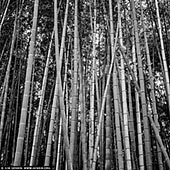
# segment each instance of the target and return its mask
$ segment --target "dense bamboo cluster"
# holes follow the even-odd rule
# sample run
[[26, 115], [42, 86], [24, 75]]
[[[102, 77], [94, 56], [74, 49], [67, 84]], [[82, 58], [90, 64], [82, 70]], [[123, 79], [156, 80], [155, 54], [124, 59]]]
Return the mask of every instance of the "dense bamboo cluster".
[[44, 0], [25, 1], [21, 0], [1, 0], [0, 5], [0, 166], [50, 166], [57, 170], [99, 170], [159, 170], [170, 169], [170, 134], [170, 76], [169, 43], [169, 29], [170, 25], [169, 14], [170, 4], [166, 0], [159, 2], [155, 0], [150, 1], [134, 0], [119, 0], [115, 1], [109, 0], [104, 1], [100, 0], [56, 0], [52, 1]]

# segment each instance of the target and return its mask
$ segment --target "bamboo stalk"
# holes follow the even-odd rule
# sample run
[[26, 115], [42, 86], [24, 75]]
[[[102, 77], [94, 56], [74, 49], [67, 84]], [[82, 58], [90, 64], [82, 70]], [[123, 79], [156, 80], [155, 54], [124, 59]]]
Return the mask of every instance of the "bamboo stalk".
[[15, 153], [14, 166], [19, 166], [21, 163], [22, 155], [23, 145], [24, 141], [25, 129], [27, 114], [27, 109], [29, 97], [30, 85], [31, 76], [32, 68], [33, 59], [34, 51], [35, 39], [36, 35], [36, 31], [38, 15], [38, 8], [39, 0], [35, 0], [34, 5], [33, 23], [32, 26], [31, 38], [29, 51], [27, 67], [25, 83], [24, 94], [23, 98], [22, 109], [21, 113], [19, 129], [17, 141], [16, 151]]

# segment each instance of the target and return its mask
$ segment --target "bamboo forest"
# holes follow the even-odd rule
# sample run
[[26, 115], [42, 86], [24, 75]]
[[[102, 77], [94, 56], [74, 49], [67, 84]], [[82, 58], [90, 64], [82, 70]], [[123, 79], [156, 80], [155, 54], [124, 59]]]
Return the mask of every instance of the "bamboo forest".
[[0, 0], [0, 167], [5, 168], [26, 167], [61, 170], [170, 170], [170, 0], [164, 0]]

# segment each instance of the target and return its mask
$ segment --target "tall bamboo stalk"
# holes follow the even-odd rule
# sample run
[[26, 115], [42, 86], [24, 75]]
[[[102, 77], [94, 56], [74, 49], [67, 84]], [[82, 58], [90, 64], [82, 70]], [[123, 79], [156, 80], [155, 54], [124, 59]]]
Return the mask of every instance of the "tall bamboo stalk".
[[[27, 130], [26, 135], [25, 150], [24, 165], [25, 166], [27, 166], [28, 162], [28, 158], [27, 160], [28, 157], [29, 143], [31, 128], [31, 121], [32, 113], [33, 97], [34, 82], [35, 74], [35, 68], [33, 67], [31, 83], [30, 97], [29, 102], [29, 108], [28, 117]], [[35, 61], [33, 61], [33, 66], [35, 66]]]
[[137, 163], [136, 150], [136, 141], [134, 124], [135, 120], [134, 122], [133, 108], [132, 97], [131, 82], [129, 75], [128, 78], [128, 97], [129, 103], [128, 101], [129, 105], [129, 132], [130, 138], [131, 150], [132, 156], [131, 154], [132, 162], [132, 166], [133, 170], [136, 170], [138, 167]]
[[[88, 165], [87, 158], [87, 144], [86, 139], [87, 141], [86, 132], [87, 131], [86, 124], [86, 116], [85, 107], [86, 109], [85, 104], [85, 88], [84, 71], [83, 67], [82, 58], [80, 54], [79, 63], [79, 67], [80, 83], [80, 93], [79, 98], [81, 110], [81, 134], [82, 146], [82, 150], [83, 166], [83, 170], [87, 170]], [[79, 49], [80, 51], [80, 47], [79, 45]]]
[[57, 158], [56, 165], [56, 169], [59, 169], [59, 163], [61, 151], [60, 152], [61, 148], [60, 150], [61, 146], [61, 139], [62, 125], [62, 118], [60, 115], [59, 126], [59, 130], [58, 139], [57, 152]]
[[[143, 145], [142, 132], [142, 128], [141, 115], [139, 101], [139, 94], [136, 88], [135, 91], [135, 98], [136, 110], [135, 108], [136, 114], [137, 130], [138, 146], [138, 150], [139, 154], [138, 152], [139, 160], [139, 168], [140, 170], [144, 170], [144, 160]], [[134, 66], [134, 72], [136, 79], [137, 80], [138, 80], [137, 73], [137, 68], [136, 53], [135, 46], [134, 35], [132, 38], [132, 55]]]
[[[52, 139], [54, 123], [55, 119], [55, 115], [57, 106], [58, 90], [57, 78], [56, 77], [55, 85], [54, 94], [53, 98], [51, 114], [49, 128], [47, 144], [45, 159], [44, 165], [47, 166], [49, 166], [50, 162], [51, 155]], [[56, 63], [58, 62], [59, 54], [59, 50], [58, 33], [58, 21], [57, 4], [57, 0], [55, 0], [54, 3], [54, 25], [55, 41], [55, 53]], [[58, 69], [58, 65], [56, 64], [57, 65], [57, 69]]]
[[113, 87], [114, 103], [115, 115], [115, 119], [116, 135], [116, 141], [117, 149], [118, 165], [118, 169], [120, 170], [124, 170], [124, 164], [123, 155], [121, 133], [120, 117], [119, 103], [118, 96], [118, 81], [117, 74], [116, 65], [114, 65], [113, 78]]
[[[111, 134], [112, 136], [111, 129], [112, 131], [111, 126], [111, 92], [110, 85], [109, 85], [107, 94], [106, 105], [106, 123], [105, 127], [106, 131], [106, 145], [105, 149], [106, 147], [105, 152], [105, 169], [108, 170], [111, 168], [111, 148], [112, 150], [111, 145], [112, 147], [111, 142]], [[110, 60], [110, 46], [108, 43], [107, 58], [106, 73], [107, 74], [109, 66]]]
[[[121, 68], [121, 80], [122, 94], [122, 98], [123, 112], [123, 116], [124, 130], [125, 146], [126, 162], [127, 166], [126, 164], [128, 170], [131, 170], [132, 168], [131, 159], [130, 144], [129, 135], [128, 118], [128, 113], [129, 115], [128, 111], [127, 102], [126, 87], [125, 72], [124, 64], [124, 60], [122, 55], [120, 52]], [[121, 24], [120, 7], [120, 0], [118, 3], [118, 14], [119, 30], [119, 35], [120, 45], [123, 46], [123, 42], [122, 31]]]
[[29, 51], [27, 67], [25, 83], [24, 92], [22, 107], [22, 109], [21, 113], [19, 129], [17, 141], [17, 145], [16, 149], [14, 162], [14, 166], [19, 166], [21, 163], [23, 148], [24, 139], [25, 131], [26, 120], [27, 116], [28, 102], [29, 98], [30, 84], [31, 80], [32, 66], [33, 62], [34, 48], [35, 43], [36, 31], [38, 15], [38, 8], [39, 0], [35, 0], [34, 5], [33, 23], [32, 27], [31, 38]]
[[96, 4], [96, 0], [94, 0], [94, 23], [91, 23], [92, 27], [93, 46], [92, 53], [93, 60], [92, 61], [92, 75], [91, 82], [90, 99], [90, 130], [89, 134], [90, 133], [89, 145], [90, 157], [89, 155], [90, 162], [90, 166], [92, 166], [92, 159], [94, 147], [94, 134], [95, 136], [94, 128], [95, 126], [94, 121], [95, 123], [94, 118], [94, 107], [95, 91], [95, 77], [96, 61], [96, 19], [97, 15]]
[[73, 168], [75, 168], [74, 161], [75, 163], [76, 158], [75, 153], [77, 156], [76, 149], [77, 131], [77, 123], [78, 119], [77, 106], [77, 102], [78, 96], [77, 91], [78, 71], [78, 0], [75, 0], [75, 5], [74, 22], [74, 62], [73, 79], [73, 84], [72, 90], [73, 88], [72, 99], [72, 105], [71, 122], [71, 128], [70, 145], [71, 157], [73, 164]]

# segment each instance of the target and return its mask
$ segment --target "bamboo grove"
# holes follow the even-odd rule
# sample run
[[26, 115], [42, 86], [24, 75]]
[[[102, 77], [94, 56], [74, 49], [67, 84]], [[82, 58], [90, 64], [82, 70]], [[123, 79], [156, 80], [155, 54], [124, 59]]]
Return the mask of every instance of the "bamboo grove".
[[44, 0], [0, 0], [0, 7], [0, 166], [50, 166], [57, 170], [163, 170], [170, 169], [170, 74], [170, 2], [166, 0], [114, 0], [56, 0], [52, 1]]

